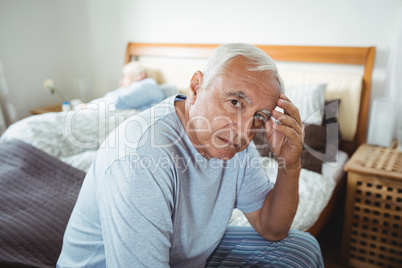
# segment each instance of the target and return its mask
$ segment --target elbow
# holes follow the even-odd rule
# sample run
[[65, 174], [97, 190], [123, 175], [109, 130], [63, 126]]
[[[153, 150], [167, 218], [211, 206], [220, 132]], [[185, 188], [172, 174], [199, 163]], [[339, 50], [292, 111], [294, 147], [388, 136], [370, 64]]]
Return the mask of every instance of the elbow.
[[262, 235], [263, 238], [269, 241], [276, 242], [281, 240], [287, 237], [289, 233], [289, 232], [276, 233], [270, 232], [271, 233], [266, 233]]
[[260, 234], [263, 238], [269, 241], [273, 241], [273, 242], [282, 240], [288, 236], [290, 230], [290, 226], [280, 226], [274, 227], [270, 226], [272, 227], [268, 227], [263, 230], [262, 234]]

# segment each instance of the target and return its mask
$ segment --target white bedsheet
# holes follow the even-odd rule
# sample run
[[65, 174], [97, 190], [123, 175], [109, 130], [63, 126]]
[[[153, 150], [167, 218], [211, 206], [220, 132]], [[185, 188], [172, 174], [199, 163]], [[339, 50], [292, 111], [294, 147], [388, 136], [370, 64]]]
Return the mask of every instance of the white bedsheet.
[[[138, 112], [135, 110], [121, 110], [102, 112], [95, 109], [87, 109], [73, 112], [50, 113], [39, 115], [29, 117], [14, 124], [8, 128], [6, 132], [2, 135], [0, 141], [2, 142], [12, 139], [19, 139], [36, 147], [58, 158], [68, 164], [86, 172], [89, 168], [93, 160], [100, 145], [109, 133], [125, 119]], [[345, 160], [346, 159], [338, 156], [338, 167], [335, 165], [324, 167], [324, 175], [303, 169], [301, 171], [299, 188], [300, 192], [299, 206], [291, 228], [305, 231], [314, 224], [323, 209], [326, 205], [336, 184], [333, 178], [340, 169], [342, 171], [343, 164]], [[262, 161], [265, 171], [272, 181], [275, 181], [277, 172], [275, 160], [264, 157]], [[230, 225], [250, 225], [243, 214], [236, 208], [230, 221]]]
[[344, 167], [349, 158], [348, 154], [346, 152], [342, 151], [338, 151], [336, 158], [336, 161], [332, 162], [324, 163], [322, 165], [322, 174], [328, 177], [332, 177], [337, 184], [345, 174]]
[[38, 148], [68, 164], [86, 172], [89, 168], [100, 146], [110, 132], [131, 115], [138, 113], [138, 110], [117, 110], [111, 111], [100, 106], [94, 104], [88, 108], [76, 111], [53, 113], [47, 113], [28, 117], [11, 125], [1, 137], [0, 140], [2, 142], [12, 139], [19, 139]]
[[[328, 202], [335, 187], [336, 183], [334, 178], [304, 169], [302, 168], [299, 181], [299, 202], [297, 211], [293, 222], [290, 228], [304, 231], [308, 230], [316, 221]], [[263, 165], [265, 172], [269, 177], [272, 182], [276, 182], [277, 169], [271, 167], [276, 167], [277, 165], [274, 159], [263, 157]], [[234, 209], [229, 225], [244, 226], [250, 226], [248, 220], [240, 210]]]

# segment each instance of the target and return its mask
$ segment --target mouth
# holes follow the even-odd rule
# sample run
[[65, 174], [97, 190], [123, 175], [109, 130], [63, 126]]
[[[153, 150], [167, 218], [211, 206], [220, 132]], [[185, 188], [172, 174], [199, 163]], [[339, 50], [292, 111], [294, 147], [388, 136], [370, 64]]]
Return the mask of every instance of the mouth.
[[218, 138], [229, 146], [229, 147], [236, 148], [236, 149], [240, 147], [239, 146], [237, 143], [234, 143], [224, 138], [220, 137], [218, 137]]

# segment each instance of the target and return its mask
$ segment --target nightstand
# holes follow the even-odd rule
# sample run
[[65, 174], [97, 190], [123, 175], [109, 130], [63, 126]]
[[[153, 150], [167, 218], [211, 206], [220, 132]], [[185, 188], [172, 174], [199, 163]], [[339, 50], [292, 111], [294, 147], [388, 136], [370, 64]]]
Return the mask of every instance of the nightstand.
[[61, 102], [60, 104], [44, 107], [30, 110], [30, 113], [33, 115], [41, 114], [45, 113], [54, 112], [60, 112], [62, 111], [62, 107]]
[[391, 146], [387, 148], [365, 144], [361, 145], [346, 164], [345, 169], [348, 173], [342, 248], [342, 263], [355, 267], [402, 267], [402, 152], [397, 151], [397, 143], [393, 142]]

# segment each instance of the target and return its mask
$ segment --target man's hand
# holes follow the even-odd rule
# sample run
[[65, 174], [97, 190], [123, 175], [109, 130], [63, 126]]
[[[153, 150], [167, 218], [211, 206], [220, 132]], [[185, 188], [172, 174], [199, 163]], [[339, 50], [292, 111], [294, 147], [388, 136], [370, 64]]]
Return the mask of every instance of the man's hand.
[[281, 94], [277, 102], [277, 106], [283, 109], [284, 113], [274, 110], [272, 114], [273, 118], [281, 122], [278, 124], [271, 118], [265, 125], [266, 137], [271, 148], [277, 159], [283, 158], [285, 166], [278, 170], [277, 179], [274, 188], [268, 193], [262, 208], [254, 212], [245, 214], [250, 223], [258, 233], [266, 239], [271, 240], [280, 240], [287, 236], [292, 222], [297, 209], [299, 199], [298, 190], [298, 183], [301, 167], [300, 160], [304, 137], [304, 128], [298, 110], [290, 100], [285, 95]]
[[281, 93], [276, 105], [283, 109], [284, 113], [274, 110], [272, 113], [273, 118], [281, 122], [278, 124], [271, 118], [265, 125], [266, 137], [271, 148], [277, 159], [282, 158], [284, 161], [285, 169], [300, 169], [300, 159], [304, 138], [304, 127], [301, 121], [300, 115], [298, 110], [292, 102], [285, 95]]

